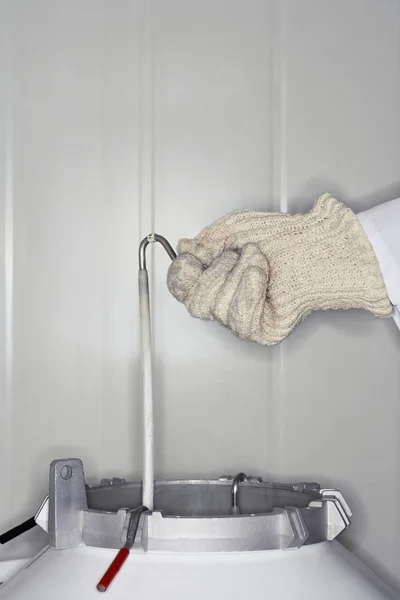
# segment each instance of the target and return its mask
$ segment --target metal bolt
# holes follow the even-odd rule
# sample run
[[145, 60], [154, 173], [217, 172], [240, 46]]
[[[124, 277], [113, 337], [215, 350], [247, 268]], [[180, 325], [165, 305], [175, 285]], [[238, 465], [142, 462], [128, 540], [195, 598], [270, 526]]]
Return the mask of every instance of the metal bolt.
[[72, 472], [72, 467], [69, 465], [64, 465], [61, 470], [60, 473], [61, 478], [64, 480], [69, 480], [72, 476], [73, 470]]

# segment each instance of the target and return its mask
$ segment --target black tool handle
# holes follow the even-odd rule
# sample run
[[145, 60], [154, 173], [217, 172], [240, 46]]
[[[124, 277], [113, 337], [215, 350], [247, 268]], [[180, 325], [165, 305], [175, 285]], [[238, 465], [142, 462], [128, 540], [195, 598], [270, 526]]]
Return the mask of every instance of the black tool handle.
[[9, 530], [1, 535], [0, 536], [0, 544], [5, 544], [10, 541], [36, 526], [36, 523], [34, 517], [31, 518]]

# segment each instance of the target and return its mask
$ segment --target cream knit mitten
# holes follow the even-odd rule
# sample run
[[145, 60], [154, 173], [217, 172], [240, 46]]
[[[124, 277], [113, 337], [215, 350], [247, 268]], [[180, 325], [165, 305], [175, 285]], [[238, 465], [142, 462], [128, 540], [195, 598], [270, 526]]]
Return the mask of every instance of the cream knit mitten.
[[169, 269], [167, 284], [170, 291], [188, 310], [194, 317], [218, 321], [242, 338], [264, 345], [273, 345], [284, 339], [307, 315], [316, 310], [360, 308], [370, 311], [379, 317], [390, 317], [392, 311], [376, 256], [367, 237], [353, 212], [329, 194], [323, 194], [309, 213], [293, 215], [246, 210], [233, 213], [205, 229], [193, 239], [180, 240], [178, 247], [178, 256]]

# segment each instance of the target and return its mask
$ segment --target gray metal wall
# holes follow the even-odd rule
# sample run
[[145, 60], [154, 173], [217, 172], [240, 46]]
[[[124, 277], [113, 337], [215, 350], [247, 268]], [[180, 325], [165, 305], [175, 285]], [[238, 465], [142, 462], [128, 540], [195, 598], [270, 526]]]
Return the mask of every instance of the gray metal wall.
[[[154, 228], [175, 243], [179, 237], [195, 235], [204, 225], [236, 208], [252, 207], [295, 212], [307, 210], [320, 192], [332, 191], [358, 211], [399, 195], [400, 133], [400, 3], [394, 0], [168, 0], [69, 0], [0, 0], [0, 208], [1, 240], [0, 287], [0, 408], [1, 528], [29, 515], [46, 492], [48, 462], [55, 457], [74, 455], [83, 458], [90, 481], [109, 475], [141, 475], [138, 318], [136, 276], [138, 240]], [[217, 325], [195, 321], [169, 296], [164, 283], [168, 260], [159, 248], [152, 269], [155, 315], [157, 472], [159, 476], [209, 476], [242, 470], [266, 477], [317, 480], [344, 490], [355, 512], [353, 524], [344, 541], [385, 578], [400, 585], [398, 547], [400, 355], [400, 335], [393, 324], [359, 312], [314, 314], [281, 346], [268, 349], [241, 342]]]

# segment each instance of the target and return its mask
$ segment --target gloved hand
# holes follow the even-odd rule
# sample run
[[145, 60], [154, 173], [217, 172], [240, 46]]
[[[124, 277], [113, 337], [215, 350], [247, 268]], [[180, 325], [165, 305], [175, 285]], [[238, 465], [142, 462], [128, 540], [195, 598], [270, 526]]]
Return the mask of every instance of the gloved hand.
[[309, 213], [293, 215], [277, 213], [257, 212], [249, 210], [235, 212], [205, 229], [193, 239], [184, 239], [179, 242], [178, 255], [169, 268], [167, 283], [170, 291], [188, 310], [194, 317], [218, 321], [242, 338], [264, 345], [273, 345], [284, 339], [307, 315], [316, 310], [362, 308], [370, 311], [379, 317], [390, 317], [392, 311], [376, 256], [367, 237], [353, 212], [329, 194], [323, 194]]

